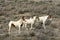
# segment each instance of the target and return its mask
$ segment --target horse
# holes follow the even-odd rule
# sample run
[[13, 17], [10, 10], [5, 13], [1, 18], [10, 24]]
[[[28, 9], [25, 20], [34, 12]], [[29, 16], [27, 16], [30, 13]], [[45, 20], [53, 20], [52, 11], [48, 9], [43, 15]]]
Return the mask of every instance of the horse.
[[23, 15], [18, 21], [10, 21], [8, 25], [9, 27], [9, 33], [10, 35], [11, 27], [19, 27], [19, 34], [20, 32], [20, 27], [23, 25], [24, 17]]
[[[29, 19], [25, 19], [24, 24], [26, 29], [27, 25], [27, 24], [31, 24], [31, 28], [29, 29], [35, 29], [32, 27], [35, 22], [39, 20], [37, 16], [33, 16], [35, 17]], [[27, 30], [28, 30], [28, 29], [27, 28]]]
[[51, 20], [50, 21], [52, 20], [52, 16], [50, 15], [45, 15], [47, 16], [43, 16], [39, 17], [39, 22], [40, 22], [44, 23], [41, 25], [45, 28], [43, 29], [46, 29], [45, 25], [47, 20]]

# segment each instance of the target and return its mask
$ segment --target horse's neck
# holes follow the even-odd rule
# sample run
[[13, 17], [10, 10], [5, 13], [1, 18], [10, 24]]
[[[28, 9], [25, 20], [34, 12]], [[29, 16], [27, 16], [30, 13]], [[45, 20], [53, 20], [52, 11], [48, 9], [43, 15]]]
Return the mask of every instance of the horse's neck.
[[34, 16], [33, 20], [37, 19], [35, 18]]
[[45, 19], [47, 19], [45, 20], [49, 19], [47, 15]]

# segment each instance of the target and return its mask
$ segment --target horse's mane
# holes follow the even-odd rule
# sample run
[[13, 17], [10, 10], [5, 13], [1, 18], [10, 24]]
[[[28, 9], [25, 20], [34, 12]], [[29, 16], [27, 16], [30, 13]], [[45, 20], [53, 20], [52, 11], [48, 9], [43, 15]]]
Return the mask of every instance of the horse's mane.
[[37, 15], [36, 18], [37, 19], [39, 20], [39, 17]]
[[21, 19], [25, 21], [24, 17], [26, 16], [22, 16]]

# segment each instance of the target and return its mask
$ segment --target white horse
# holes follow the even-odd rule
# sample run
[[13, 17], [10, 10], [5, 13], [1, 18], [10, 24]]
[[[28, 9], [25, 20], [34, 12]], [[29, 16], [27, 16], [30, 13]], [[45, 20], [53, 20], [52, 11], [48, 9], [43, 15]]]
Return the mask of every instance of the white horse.
[[23, 22], [24, 18], [23, 20], [24, 17], [23, 17], [17, 21], [10, 21], [8, 25], [9, 27], [9, 33], [10, 35], [11, 27], [15, 26], [13, 27], [19, 27], [19, 34], [20, 32], [20, 28], [22, 24], [23, 26]]
[[[29, 29], [35, 29], [32, 27], [35, 22], [38, 21], [38, 17], [37, 16], [33, 16], [35, 17], [29, 19], [25, 19], [24, 24], [26, 29], [27, 25], [27, 24], [31, 24], [31, 28]], [[28, 29], [27, 28], [27, 30], [28, 30]]]
[[46, 29], [45, 24], [47, 20], [51, 20], [50, 21], [52, 20], [52, 16], [50, 15], [45, 15], [47, 16], [43, 16], [39, 17], [39, 22], [42, 22], [43, 23], [42, 27], [43, 25], [44, 29]]

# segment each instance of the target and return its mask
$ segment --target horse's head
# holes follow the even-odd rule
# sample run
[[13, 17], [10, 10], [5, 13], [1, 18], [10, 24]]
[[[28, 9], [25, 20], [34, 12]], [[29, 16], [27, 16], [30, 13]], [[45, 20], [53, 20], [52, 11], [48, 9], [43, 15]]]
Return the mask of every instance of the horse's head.
[[39, 17], [38, 16], [34, 16], [34, 20], [38, 22], [39, 21]]
[[52, 20], [52, 15], [48, 15], [47, 19], [50, 20]]

